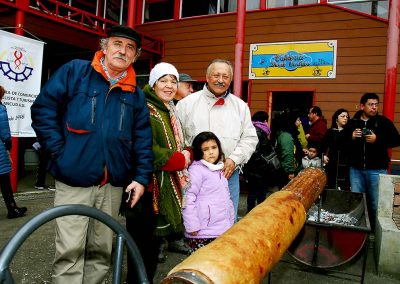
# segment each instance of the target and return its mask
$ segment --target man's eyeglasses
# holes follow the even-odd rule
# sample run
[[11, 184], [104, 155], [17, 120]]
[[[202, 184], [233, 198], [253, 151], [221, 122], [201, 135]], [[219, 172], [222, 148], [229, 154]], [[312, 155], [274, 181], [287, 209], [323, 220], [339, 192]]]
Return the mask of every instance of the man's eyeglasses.
[[374, 107], [372, 106], [378, 107], [379, 105], [379, 103], [367, 103], [366, 105], [370, 107]]

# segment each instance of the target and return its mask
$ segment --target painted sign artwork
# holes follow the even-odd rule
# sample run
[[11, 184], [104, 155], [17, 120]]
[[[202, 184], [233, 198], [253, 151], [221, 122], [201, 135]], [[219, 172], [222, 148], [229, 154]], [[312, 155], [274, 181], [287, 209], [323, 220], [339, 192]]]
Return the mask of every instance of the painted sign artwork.
[[337, 40], [330, 40], [328, 41], [314, 41], [292, 42], [266, 43], [250, 44], [250, 51], [249, 79], [302, 79], [306, 78], [311, 79], [336, 78], [336, 64]]

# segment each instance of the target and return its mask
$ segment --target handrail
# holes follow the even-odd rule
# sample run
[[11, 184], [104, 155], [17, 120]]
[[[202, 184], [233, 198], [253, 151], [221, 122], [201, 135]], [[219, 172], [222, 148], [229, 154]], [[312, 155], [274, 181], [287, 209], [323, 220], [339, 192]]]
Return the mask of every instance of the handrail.
[[[119, 23], [93, 14], [54, 0], [35, 0], [36, 6], [30, 6], [31, 11], [39, 11], [43, 15], [47, 15], [53, 18], [57, 21], [70, 22], [77, 24], [86, 30], [90, 29], [101, 36], [105, 35], [108, 28], [115, 25], [118, 25]], [[142, 38], [142, 49], [150, 53], [158, 55], [163, 55], [163, 45], [162, 41], [153, 37], [147, 35], [141, 34]]]
[[2, 250], [0, 254], [0, 283], [9, 284], [14, 283], [9, 267], [12, 259], [24, 241], [35, 231], [41, 226], [56, 218], [69, 215], [81, 215], [93, 218], [103, 223], [113, 230], [117, 234], [116, 243], [116, 248], [114, 260], [113, 280], [113, 284], [121, 283], [121, 267], [123, 256], [123, 244], [126, 243], [128, 252], [132, 259], [133, 266], [135, 269], [140, 283], [146, 284], [149, 283], [141, 255], [134, 241], [125, 228], [109, 215], [104, 212], [94, 208], [83, 205], [62, 205], [47, 210], [37, 215], [23, 225], [8, 242]]
[[[118, 22], [101, 17], [72, 6], [60, 2], [55, 0], [40, 0], [30, 1], [29, 6], [23, 7], [18, 6], [14, 0], [0, 0], [0, 5], [4, 4], [15, 9], [22, 9], [24, 12], [32, 14], [82, 30], [86, 32], [93, 33], [99, 36], [105, 36], [108, 28], [119, 24]], [[164, 50], [164, 45], [163, 41], [148, 35], [142, 34], [142, 50], [146, 52], [160, 56], [163, 56]]]
[[96, 32], [105, 34], [105, 31], [111, 26], [118, 24], [118, 23], [101, 17], [93, 14], [72, 6], [68, 5], [58, 1], [52, 0], [37, 0], [35, 1], [30, 1], [35, 3], [35, 5], [30, 5], [29, 7], [30, 9], [40, 11], [41, 13], [49, 15], [58, 19], [68, 20], [74, 22], [78, 24], [92, 29]]

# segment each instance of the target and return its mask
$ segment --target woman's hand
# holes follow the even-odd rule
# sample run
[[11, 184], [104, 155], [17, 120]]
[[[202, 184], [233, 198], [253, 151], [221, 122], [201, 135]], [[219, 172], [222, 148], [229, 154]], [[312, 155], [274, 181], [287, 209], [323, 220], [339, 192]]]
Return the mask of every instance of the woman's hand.
[[190, 164], [191, 160], [191, 155], [189, 151], [188, 150], [184, 150], [181, 152], [185, 157], [185, 169], [187, 169]]

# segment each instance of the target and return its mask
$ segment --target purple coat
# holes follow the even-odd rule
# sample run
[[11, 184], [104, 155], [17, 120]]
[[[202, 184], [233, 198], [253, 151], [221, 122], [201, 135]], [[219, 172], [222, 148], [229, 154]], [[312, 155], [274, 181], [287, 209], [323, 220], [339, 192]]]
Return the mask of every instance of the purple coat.
[[[194, 161], [189, 168], [191, 186], [188, 190], [186, 197], [186, 206], [183, 210], [183, 218], [185, 229], [185, 236], [189, 238], [215, 238], [219, 236], [229, 229], [234, 224], [234, 211], [232, 202], [230, 198], [228, 183], [221, 170], [212, 171], [206, 166], [199, 161]], [[199, 230], [198, 236], [191, 236], [186, 232], [193, 232]]]

